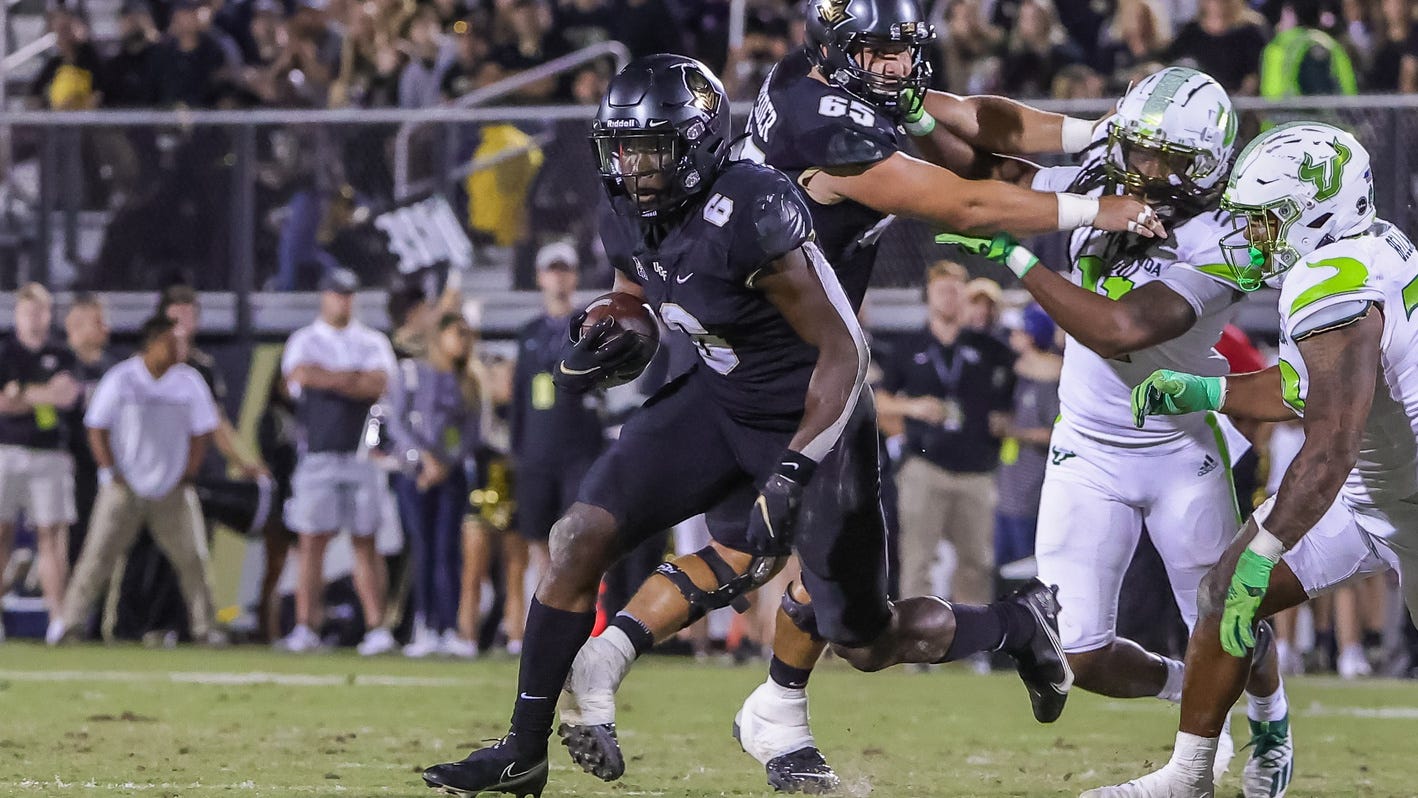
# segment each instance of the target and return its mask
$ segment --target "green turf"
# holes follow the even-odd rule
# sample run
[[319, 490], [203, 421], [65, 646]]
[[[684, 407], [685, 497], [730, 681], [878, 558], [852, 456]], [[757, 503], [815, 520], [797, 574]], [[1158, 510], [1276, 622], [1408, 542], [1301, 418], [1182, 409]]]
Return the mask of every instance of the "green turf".
[[[0, 795], [166, 796], [429, 795], [416, 774], [420, 766], [455, 758], [506, 729], [516, 664], [504, 658], [468, 663], [363, 660], [344, 654], [292, 657], [250, 648], [218, 652], [89, 647], [54, 650], [13, 642], [0, 645]], [[1141, 774], [1167, 758], [1177, 711], [1152, 699], [1124, 703], [1076, 693], [1063, 719], [1048, 728], [1032, 723], [1025, 694], [1012, 673], [981, 677], [950, 669], [927, 676], [895, 672], [865, 676], [829, 664], [812, 681], [817, 738], [854, 796], [1061, 796]], [[762, 670], [651, 658], [634, 673], [622, 694], [620, 732], [629, 760], [626, 778], [610, 786], [578, 772], [557, 749], [548, 795], [609, 796], [726, 796], [767, 794], [761, 771], [731, 740], [728, 727], [740, 701], [762, 678]], [[1291, 795], [1418, 795], [1412, 762], [1418, 736], [1418, 694], [1405, 683], [1378, 681], [1351, 684], [1311, 677], [1290, 685], [1300, 754]], [[302, 677], [300, 684], [274, 684], [266, 674]], [[1234, 777], [1217, 795], [1238, 794]]]

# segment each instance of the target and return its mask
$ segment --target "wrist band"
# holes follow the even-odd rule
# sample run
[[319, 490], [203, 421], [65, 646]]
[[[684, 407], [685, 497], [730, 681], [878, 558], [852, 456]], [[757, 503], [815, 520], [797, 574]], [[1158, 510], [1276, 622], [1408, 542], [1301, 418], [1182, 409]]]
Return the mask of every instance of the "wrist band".
[[1071, 193], [1057, 193], [1057, 222], [1058, 228], [1061, 232], [1091, 225], [1097, 216], [1099, 209], [1099, 199]]
[[1063, 153], [1074, 154], [1082, 151], [1091, 145], [1094, 134], [1094, 121], [1065, 116], [1062, 121], [1061, 147]]
[[1257, 520], [1258, 533], [1247, 545], [1247, 549], [1273, 563], [1278, 562], [1285, 549], [1284, 544], [1266, 529], [1261, 522]]
[[928, 113], [923, 113], [919, 119], [905, 122], [904, 127], [909, 134], [914, 137], [920, 137], [928, 135], [933, 131], [936, 125], [936, 120]]
[[1228, 391], [1228, 378], [1225, 376], [1220, 376], [1219, 381], [1218, 392], [1215, 404], [1216, 410], [1220, 411], [1221, 407], [1224, 406]]
[[1006, 257], [1005, 264], [1018, 278], [1023, 279], [1026, 273], [1039, 262], [1038, 257], [1021, 245], [1013, 248]]
[[775, 471], [776, 474], [799, 485], [806, 485], [811, 479], [817, 466], [816, 462], [802, 453], [789, 449], [784, 451], [780, 458], [780, 462]]

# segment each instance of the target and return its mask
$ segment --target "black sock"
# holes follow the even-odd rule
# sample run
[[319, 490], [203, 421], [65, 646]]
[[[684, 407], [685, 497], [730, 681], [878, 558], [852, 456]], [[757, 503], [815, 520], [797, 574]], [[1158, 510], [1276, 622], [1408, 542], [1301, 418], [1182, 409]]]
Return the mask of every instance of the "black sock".
[[622, 611], [613, 618], [610, 625], [622, 631], [633, 645], [637, 658], [652, 648], [654, 643], [653, 635], [645, 625], [638, 619]]
[[775, 655], [771, 660], [769, 670], [770, 680], [782, 687], [792, 689], [801, 689], [805, 688], [812, 673], [811, 669], [798, 668], [785, 663]]
[[545, 606], [533, 597], [528, 614], [519, 671], [518, 696], [510, 725], [520, 751], [536, 759], [544, 755], [558, 700], [577, 653], [589, 636], [594, 624], [595, 612], [572, 612]]
[[1015, 650], [1031, 642], [1034, 634], [1034, 621], [1028, 610], [1012, 602], [997, 602], [986, 606], [952, 604], [956, 626], [953, 639], [942, 662], [956, 661], [978, 653], [999, 650]]

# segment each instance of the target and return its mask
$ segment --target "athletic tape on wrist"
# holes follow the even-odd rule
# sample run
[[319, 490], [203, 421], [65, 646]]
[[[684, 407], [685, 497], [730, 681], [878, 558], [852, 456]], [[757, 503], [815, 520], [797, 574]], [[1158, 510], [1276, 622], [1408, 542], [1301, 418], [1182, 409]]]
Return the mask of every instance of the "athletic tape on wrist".
[[936, 120], [928, 113], [923, 112], [920, 118], [914, 121], [907, 121], [904, 125], [907, 132], [914, 137], [920, 137], [928, 135], [933, 131], [936, 125]]
[[1016, 246], [1010, 252], [1006, 258], [1005, 264], [1018, 278], [1023, 279], [1026, 273], [1038, 263], [1038, 258], [1029, 250], [1022, 246]]
[[1284, 543], [1267, 530], [1261, 522], [1257, 520], [1258, 533], [1247, 545], [1247, 549], [1273, 563], [1278, 562], [1285, 550]]
[[1092, 225], [1099, 211], [1100, 204], [1098, 199], [1077, 194], [1067, 193], [1057, 193], [1057, 224], [1059, 230], [1066, 231]]

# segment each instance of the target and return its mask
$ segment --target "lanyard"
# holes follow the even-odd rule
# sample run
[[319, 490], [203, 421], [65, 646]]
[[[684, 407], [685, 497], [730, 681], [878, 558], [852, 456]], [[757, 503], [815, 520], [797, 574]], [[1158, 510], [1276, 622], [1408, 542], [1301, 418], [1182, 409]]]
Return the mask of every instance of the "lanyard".
[[937, 341], [933, 340], [928, 344], [926, 353], [947, 395], [955, 395], [962, 375], [965, 353], [959, 350], [958, 345], [953, 346], [956, 350], [948, 366], [945, 359], [945, 347]]

